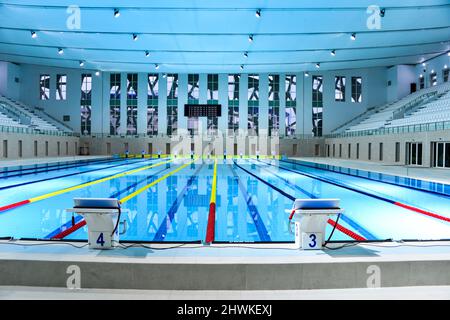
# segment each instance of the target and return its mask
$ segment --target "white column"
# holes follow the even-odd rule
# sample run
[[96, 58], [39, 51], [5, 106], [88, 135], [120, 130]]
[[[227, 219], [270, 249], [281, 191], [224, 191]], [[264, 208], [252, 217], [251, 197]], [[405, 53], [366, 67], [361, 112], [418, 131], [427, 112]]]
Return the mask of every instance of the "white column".
[[[207, 74], [199, 74], [199, 104], [206, 104], [207, 102]], [[198, 132], [201, 136], [201, 134], [206, 134], [207, 130], [207, 118], [205, 117], [199, 117], [199, 127]]]
[[239, 85], [239, 128], [240, 134], [245, 134], [246, 131], [247, 133], [248, 127], [248, 74], [241, 74]]
[[[167, 133], [167, 78], [162, 77], [162, 74], [159, 74], [158, 81], [159, 81], [158, 104], [158, 134], [161, 135], [161, 134], [166, 135]], [[159, 149], [155, 149], [155, 154], [158, 150]]]
[[121, 86], [120, 107], [120, 125], [118, 129], [118, 133], [121, 134], [125, 134], [127, 130], [126, 131], [127, 125], [127, 73], [121, 73]]
[[285, 75], [284, 73], [279, 75], [279, 79], [280, 83], [279, 88], [280, 106], [279, 111], [279, 132], [280, 136], [285, 134], [286, 123], [286, 114], [285, 110], [286, 106], [286, 83], [285, 78], [286, 80], [286, 73]]
[[268, 114], [269, 110], [268, 105], [268, 74], [259, 74], [259, 109], [258, 107], [259, 113], [259, 118], [258, 122], [259, 130], [258, 134], [261, 135], [267, 136], [269, 131], [268, 128]]
[[221, 104], [221, 115], [218, 119], [218, 128], [220, 133], [224, 134], [226, 133], [228, 122], [228, 74], [219, 74], [218, 82], [219, 82], [218, 86], [219, 92], [219, 104]]
[[138, 107], [137, 114], [137, 134], [143, 134], [147, 133], [147, 86], [148, 78], [147, 73], [138, 73], [138, 104], [137, 109]]
[[178, 77], [178, 117], [177, 115], [178, 123], [178, 129], [183, 129], [178, 133], [183, 135], [185, 131], [186, 133], [187, 127], [187, 117], [184, 116], [184, 106], [187, 102], [187, 89], [188, 83], [187, 74], [179, 74]]

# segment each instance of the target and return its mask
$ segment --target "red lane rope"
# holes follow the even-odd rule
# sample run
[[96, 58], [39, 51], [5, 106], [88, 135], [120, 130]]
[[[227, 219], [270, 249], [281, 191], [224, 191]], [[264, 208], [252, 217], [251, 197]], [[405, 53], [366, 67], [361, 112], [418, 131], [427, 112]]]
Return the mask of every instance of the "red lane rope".
[[79, 222], [71, 227], [61, 232], [53, 237], [51, 238], [54, 239], [62, 239], [84, 226], [86, 225], [86, 221], [83, 219], [83, 220]]
[[367, 239], [346, 228], [338, 223], [336, 225], [336, 222], [331, 219], [328, 219], [328, 223], [340, 231], [348, 236], [349, 236], [355, 240], [362, 241], [368, 240]]
[[426, 215], [434, 218], [442, 220], [448, 222], [450, 222], [450, 218], [439, 215], [428, 211], [411, 206], [398, 202], [396, 202], [392, 203], [403, 208], [408, 209], [412, 211]]
[[206, 237], [205, 242], [207, 243], [211, 243], [214, 241], [215, 235], [215, 219], [216, 205], [213, 201], [211, 204], [210, 202], [209, 211], [208, 220]]
[[0, 212], [8, 210], [14, 208], [30, 203], [30, 200], [24, 200], [22, 201], [21, 201], [7, 205], [0, 207]]

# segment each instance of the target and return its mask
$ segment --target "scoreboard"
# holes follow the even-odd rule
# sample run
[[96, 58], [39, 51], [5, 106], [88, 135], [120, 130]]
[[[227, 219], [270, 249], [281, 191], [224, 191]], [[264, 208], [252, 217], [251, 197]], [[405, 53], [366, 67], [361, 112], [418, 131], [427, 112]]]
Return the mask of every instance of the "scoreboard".
[[221, 105], [219, 104], [185, 104], [184, 109], [184, 116], [189, 117], [217, 117], [221, 116]]

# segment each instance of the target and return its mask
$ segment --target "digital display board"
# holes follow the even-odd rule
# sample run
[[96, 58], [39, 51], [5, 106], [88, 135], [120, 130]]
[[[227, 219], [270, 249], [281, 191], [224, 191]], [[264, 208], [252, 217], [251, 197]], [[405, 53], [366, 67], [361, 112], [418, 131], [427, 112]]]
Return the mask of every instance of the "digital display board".
[[217, 117], [221, 116], [221, 105], [219, 104], [185, 104], [184, 109], [184, 116], [189, 117]]

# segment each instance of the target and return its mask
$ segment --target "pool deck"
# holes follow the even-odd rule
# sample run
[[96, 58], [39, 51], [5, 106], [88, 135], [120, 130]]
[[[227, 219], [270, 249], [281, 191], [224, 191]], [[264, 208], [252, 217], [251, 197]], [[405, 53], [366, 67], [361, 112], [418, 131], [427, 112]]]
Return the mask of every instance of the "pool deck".
[[9, 160], [5, 159], [0, 160], [0, 168], [5, 167], [13, 166], [36, 165], [34, 164], [49, 163], [62, 162], [73, 161], [92, 160], [110, 157], [112, 156], [61, 156], [59, 157], [33, 158], [29, 158]]
[[358, 244], [335, 250], [304, 251], [296, 249], [290, 244], [266, 244], [228, 245], [216, 244], [209, 246], [198, 244], [165, 244], [151, 245], [152, 248], [134, 247], [100, 251], [88, 249], [85, 243], [75, 242], [70, 243], [19, 241], [10, 242], [4, 240], [0, 242], [0, 286], [16, 286], [66, 288], [68, 280], [72, 275], [69, 266], [77, 266], [80, 271], [81, 289], [175, 290], [232, 290], [236, 291], [259, 290], [307, 290], [364, 288], [378, 285], [383, 288], [413, 286], [450, 286], [450, 242], [423, 242]]
[[381, 163], [372, 162], [341, 159], [320, 157], [291, 157], [290, 159], [312, 162], [349, 168], [363, 170], [400, 176], [446, 184], [450, 184], [450, 169], [423, 167], [419, 167], [400, 165], [389, 165]]

